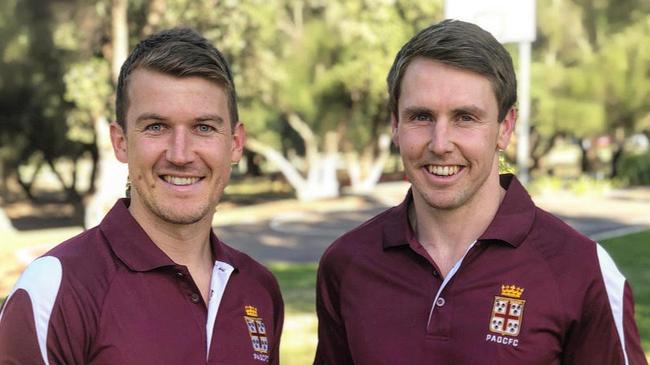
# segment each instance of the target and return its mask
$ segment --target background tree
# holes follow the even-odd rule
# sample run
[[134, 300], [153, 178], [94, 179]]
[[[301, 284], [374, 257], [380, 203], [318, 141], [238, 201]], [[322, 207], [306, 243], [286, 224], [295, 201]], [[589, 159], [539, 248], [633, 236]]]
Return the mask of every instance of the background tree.
[[616, 176], [616, 163], [623, 152], [624, 140], [633, 132], [643, 130], [643, 121], [648, 114], [650, 59], [647, 45], [650, 41], [649, 22], [650, 3], [636, 0], [614, 1], [564, 0], [543, 0], [538, 2], [539, 31], [538, 40], [534, 45], [534, 54], [532, 70], [533, 126], [533, 168], [539, 167], [539, 159], [550, 151], [559, 136], [566, 136], [576, 141], [576, 145], [582, 150], [581, 168], [586, 174], [593, 171], [588, 153], [591, 138], [603, 135], [610, 135], [613, 145], [611, 175]]

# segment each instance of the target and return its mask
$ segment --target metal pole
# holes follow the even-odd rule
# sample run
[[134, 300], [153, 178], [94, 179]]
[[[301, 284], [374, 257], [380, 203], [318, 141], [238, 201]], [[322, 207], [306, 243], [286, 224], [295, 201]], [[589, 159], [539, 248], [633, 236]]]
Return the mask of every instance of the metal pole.
[[530, 180], [528, 167], [530, 151], [529, 135], [530, 125], [529, 127], [530, 109], [530, 75], [531, 53], [531, 42], [519, 42], [519, 78], [518, 82], [519, 88], [518, 92], [519, 100], [518, 120], [516, 129], [517, 137], [517, 161], [518, 175], [520, 180], [523, 184], [527, 184]]

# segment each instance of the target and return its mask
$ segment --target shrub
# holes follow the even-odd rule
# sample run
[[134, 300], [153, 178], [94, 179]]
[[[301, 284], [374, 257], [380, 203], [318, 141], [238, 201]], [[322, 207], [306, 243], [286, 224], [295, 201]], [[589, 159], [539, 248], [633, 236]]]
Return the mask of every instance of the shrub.
[[650, 151], [649, 151], [642, 154], [626, 155], [622, 157], [617, 166], [619, 177], [631, 185], [650, 185]]

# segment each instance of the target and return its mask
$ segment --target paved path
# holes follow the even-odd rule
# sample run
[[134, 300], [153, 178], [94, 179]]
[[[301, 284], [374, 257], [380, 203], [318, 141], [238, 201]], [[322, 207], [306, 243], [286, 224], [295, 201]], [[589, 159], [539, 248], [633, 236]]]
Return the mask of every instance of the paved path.
[[[220, 238], [261, 261], [280, 261], [307, 262], [318, 261], [322, 253], [336, 237], [389, 207], [398, 204], [402, 199], [409, 186], [406, 182], [380, 184], [372, 194], [365, 198], [349, 197], [334, 201], [314, 203], [281, 202], [247, 208], [236, 208], [230, 212], [226, 209], [215, 218], [215, 228]], [[650, 227], [650, 187], [637, 189], [617, 190], [604, 194], [597, 194], [578, 196], [563, 192], [549, 194], [534, 198], [538, 205], [562, 218], [573, 227], [596, 240], [601, 240], [641, 230]]]
[[[403, 182], [381, 184], [367, 197], [347, 196], [333, 200], [305, 203], [289, 200], [278, 201], [243, 207], [229, 207], [225, 204], [218, 209], [214, 222], [216, 232], [221, 239], [261, 261], [317, 262], [323, 252], [335, 238], [389, 207], [400, 203], [409, 185]], [[534, 199], [541, 207], [559, 216], [575, 228], [597, 241], [650, 227], [650, 187], [613, 191], [605, 195], [576, 196], [563, 192], [544, 195]], [[46, 244], [30, 246], [15, 253], [17, 259], [26, 264], [53, 246], [57, 241]]]

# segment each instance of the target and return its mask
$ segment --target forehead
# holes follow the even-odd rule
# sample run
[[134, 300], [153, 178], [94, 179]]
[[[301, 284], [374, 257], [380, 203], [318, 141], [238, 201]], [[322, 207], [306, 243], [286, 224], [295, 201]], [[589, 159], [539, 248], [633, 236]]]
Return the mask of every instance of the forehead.
[[478, 104], [485, 108], [497, 108], [497, 100], [491, 81], [488, 77], [472, 71], [448, 65], [441, 62], [420, 57], [414, 59], [406, 68], [401, 84], [400, 101], [399, 106], [401, 110], [407, 103], [429, 103], [433, 101], [451, 103], [466, 103], [470, 102]]
[[219, 114], [224, 120], [229, 121], [229, 109], [225, 89], [215, 81], [196, 76], [179, 77], [147, 69], [141, 68], [135, 70], [130, 74], [127, 92], [129, 104], [126, 117], [127, 121], [136, 117], [140, 113], [158, 113], [164, 116], [168, 114], [172, 117], [176, 115], [184, 115], [188, 117], [197, 114]]

